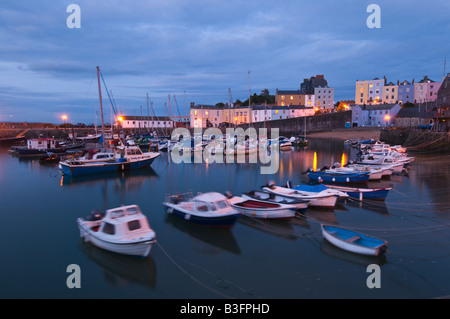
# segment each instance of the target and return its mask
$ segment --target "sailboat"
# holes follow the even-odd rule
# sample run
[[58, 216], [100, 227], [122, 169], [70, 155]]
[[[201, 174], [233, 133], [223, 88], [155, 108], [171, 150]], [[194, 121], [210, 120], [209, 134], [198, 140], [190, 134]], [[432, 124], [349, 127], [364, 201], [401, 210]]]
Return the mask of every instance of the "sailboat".
[[[160, 154], [159, 152], [142, 152], [139, 146], [129, 146], [121, 139], [120, 141], [121, 145], [115, 148], [111, 156], [105, 156], [104, 160], [92, 159], [83, 159], [71, 158], [60, 162], [60, 167], [63, 173], [63, 174], [72, 176], [79, 175], [86, 175], [119, 171], [131, 170], [149, 167], [152, 163]], [[100, 78], [100, 71], [98, 66], [97, 68], [97, 72], [102, 124], [102, 134], [101, 141], [105, 150], [104, 125], [101, 93]]]

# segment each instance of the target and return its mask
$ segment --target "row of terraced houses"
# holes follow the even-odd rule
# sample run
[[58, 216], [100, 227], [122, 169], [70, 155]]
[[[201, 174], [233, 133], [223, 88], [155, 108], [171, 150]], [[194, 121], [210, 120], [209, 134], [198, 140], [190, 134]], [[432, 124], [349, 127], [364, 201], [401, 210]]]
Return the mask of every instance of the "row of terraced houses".
[[[361, 81], [357, 80], [355, 86], [355, 101], [345, 101], [345, 107], [341, 110], [352, 110], [352, 126], [408, 126], [427, 125], [431, 123], [447, 126], [446, 122], [450, 112], [450, 73], [440, 81], [434, 81], [426, 76], [419, 81], [388, 82], [386, 78]], [[257, 122], [309, 116], [319, 113], [336, 112], [336, 106], [334, 96], [335, 92], [323, 75], [317, 75], [303, 81], [298, 90], [276, 90], [275, 97], [275, 103], [258, 105], [253, 103], [246, 106], [237, 103], [212, 105], [199, 105], [191, 104], [188, 116], [154, 118], [134, 116], [124, 116], [123, 127], [131, 129], [136, 128], [171, 128], [179, 126], [202, 127], [225, 127]]]

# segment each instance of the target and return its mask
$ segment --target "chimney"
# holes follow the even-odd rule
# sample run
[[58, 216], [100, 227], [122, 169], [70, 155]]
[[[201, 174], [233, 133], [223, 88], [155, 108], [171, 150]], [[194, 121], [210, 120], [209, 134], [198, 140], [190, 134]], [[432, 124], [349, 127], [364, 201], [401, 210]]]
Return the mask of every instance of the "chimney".
[[385, 76], [383, 76], [384, 80], [384, 85], [388, 84], [387, 83], [387, 80]]

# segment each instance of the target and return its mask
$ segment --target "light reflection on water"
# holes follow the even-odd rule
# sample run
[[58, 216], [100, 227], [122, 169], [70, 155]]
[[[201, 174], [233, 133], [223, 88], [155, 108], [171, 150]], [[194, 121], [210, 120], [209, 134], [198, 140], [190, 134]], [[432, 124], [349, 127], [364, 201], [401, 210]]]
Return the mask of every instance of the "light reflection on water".
[[[368, 183], [370, 187], [394, 187], [385, 202], [340, 202], [333, 212], [309, 208], [304, 215], [288, 221], [272, 221], [243, 218], [229, 231], [195, 226], [167, 215], [161, 204], [166, 195], [178, 192], [230, 191], [235, 195], [258, 188], [272, 179], [280, 186], [290, 179], [295, 185], [309, 180], [304, 172], [311, 167], [317, 169], [338, 161], [342, 163], [354, 158], [356, 151], [340, 142], [311, 139], [308, 147], [279, 152], [279, 170], [276, 174], [261, 175], [259, 163], [209, 163], [173, 164], [164, 152], [148, 170], [95, 176], [73, 177], [61, 176], [57, 164], [43, 165], [36, 160], [13, 157], [3, 147], [0, 152], [0, 193], [2, 204], [2, 218], [0, 240], [9, 244], [4, 247], [0, 278], [2, 285], [0, 296], [4, 298], [152, 298], [288, 298], [425, 298], [449, 295], [450, 280], [447, 274], [449, 261], [450, 225], [448, 197], [449, 191], [449, 155], [420, 155], [407, 173], [384, 180]], [[158, 245], [154, 246], [149, 260], [136, 260], [102, 251], [81, 242], [75, 220], [95, 208], [106, 209], [124, 204], [139, 204], [157, 234]], [[347, 226], [390, 241], [387, 254], [379, 258], [362, 257], [340, 250], [323, 240], [319, 227], [320, 222]], [[79, 264], [82, 270], [82, 288], [74, 291], [65, 286], [67, 264]], [[372, 263], [380, 264], [382, 273], [382, 289], [369, 289], [365, 284], [368, 274], [365, 267]]]

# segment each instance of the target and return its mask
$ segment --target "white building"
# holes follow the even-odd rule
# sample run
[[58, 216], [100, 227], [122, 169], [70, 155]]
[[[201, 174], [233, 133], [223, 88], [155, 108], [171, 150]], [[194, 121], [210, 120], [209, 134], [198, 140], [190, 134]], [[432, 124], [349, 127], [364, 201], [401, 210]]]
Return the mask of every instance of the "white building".
[[191, 127], [197, 128], [198, 127], [206, 128], [207, 127], [218, 127], [223, 121], [223, 108], [210, 105], [202, 105], [200, 106], [191, 106], [190, 113], [190, 119]]
[[306, 94], [305, 97], [305, 106], [308, 107], [314, 107], [316, 105], [315, 102], [315, 95], [313, 94]]
[[254, 105], [252, 109], [252, 122], [259, 122], [268, 121], [272, 120], [272, 106], [268, 105]]
[[147, 129], [168, 128], [174, 128], [174, 122], [167, 117], [145, 116], [120, 116], [122, 120], [121, 121], [121, 125], [123, 129]]
[[314, 90], [315, 107], [321, 111], [329, 112], [334, 110], [334, 88], [328, 87], [315, 87]]
[[394, 119], [401, 108], [399, 104], [389, 104], [367, 105], [358, 105], [358, 104], [353, 107], [352, 114], [352, 122], [353, 127], [363, 126], [364, 127], [368, 126], [371, 127], [385, 127], [390, 125], [394, 123]]

